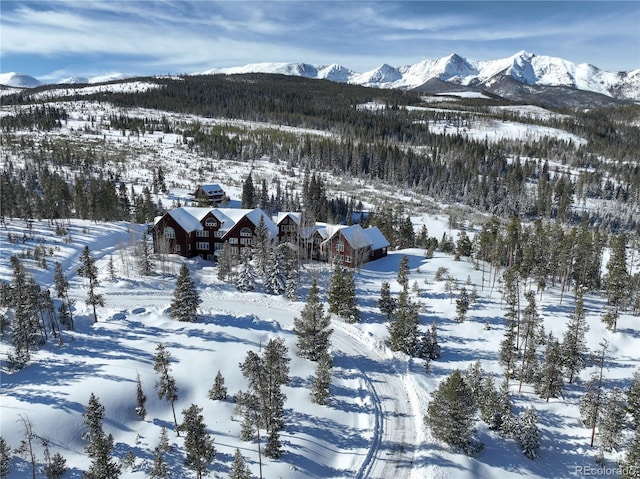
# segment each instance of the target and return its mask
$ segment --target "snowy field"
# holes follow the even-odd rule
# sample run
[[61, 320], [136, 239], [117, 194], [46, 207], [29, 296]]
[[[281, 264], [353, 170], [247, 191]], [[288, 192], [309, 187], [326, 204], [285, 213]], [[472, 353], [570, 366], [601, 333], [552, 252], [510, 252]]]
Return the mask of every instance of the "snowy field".
[[[106, 408], [105, 430], [115, 437], [115, 455], [121, 458], [130, 450], [137, 456], [134, 468], [123, 472], [125, 478], [146, 478], [162, 426], [173, 429], [171, 410], [166, 402], [158, 400], [154, 390], [153, 355], [156, 345], [162, 342], [173, 357], [172, 370], [178, 385], [177, 413], [195, 403], [204, 409], [205, 422], [214, 438], [217, 453], [211, 469], [214, 477], [226, 477], [236, 448], [240, 448], [255, 476], [259, 473], [256, 445], [238, 440], [240, 425], [230, 401], [210, 401], [206, 395], [218, 370], [222, 372], [231, 395], [247, 386], [238, 366], [248, 351], [258, 352], [270, 338], [284, 337], [291, 360], [291, 384], [283, 389], [288, 397], [282, 439], [285, 451], [281, 460], [263, 460], [263, 477], [304, 478], [439, 478], [572, 477], [575, 466], [593, 466], [596, 450], [588, 448], [590, 431], [579, 424], [578, 406], [582, 382], [566, 387], [562, 398], [545, 403], [527, 387], [520, 393], [511, 385], [517, 412], [531, 403], [537, 408], [541, 433], [540, 459], [525, 459], [514, 440], [501, 438], [480, 423], [477, 436], [486, 446], [474, 459], [454, 453], [433, 438], [422, 422], [428, 400], [439, 381], [456, 368], [463, 369], [476, 360], [500, 382], [497, 354], [504, 327], [500, 296], [471, 264], [439, 253], [431, 260], [419, 249], [392, 252], [388, 257], [366, 265], [355, 274], [362, 322], [351, 326], [334, 317], [332, 398], [328, 406], [313, 405], [308, 395], [315, 364], [297, 357], [292, 322], [303, 306], [307, 287], [301, 287], [299, 303], [259, 292], [243, 293], [217, 280], [214, 265], [204, 261], [186, 260], [203, 299], [198, 323], [179, 323], [169, 317], [168, 310], [175, 285], [175, 273], [145, 277], [137, 275], [131, 248], [141, 229], [122, 222], [105, 224], [75, 221], [67, 226], [71, 243], [63, 241], [46, 222], [34, 222], [30, 229], [24, 222], [10, 221], [1, 234], [0, 276], [11, 278], [9, 255], [20, 254], [40, 243], [54, 249], [45, 271], [26, 258], [23, 262], [39, 284], [52, 286], [53, 264], [60, 260], [69, 279], [75, 306], [76, 331], [65, 332], [61, 343], [48, 342], [24, 371], [8, 372], [3, 363], [10, 348], [4, 339], [0, 346], [3, 362], [0, 430], [11, 446], [18, 447], [23, 432], [19, 416], [29, 417], [38, 435], [50, 438], [52, 449], [64, 455], [71, 470], [66, 477], [80, 478], [89, 463], [83, 451], [81, 416], [92, 392]], [[436, 323], [444, 357], [431, 363], [431, 373], [425, 374], [422, 361], [391, 352], [385, 344], [386, 324], [376, 305], [382, 281], [390, 281], [394, 295], [401, 290], [395, 279], [401, 256], [409, 256], [412, 296], [422, 304], [421, 329]], [[605, 375], [607, 384], [623, 386], [640, 364], [637, 318], [623, 315], [616, 334], [607, 331], [601, 322], [602, 298], [586, 298], [589, 325], [588, 344], [594, 351], [604, 337], [611, 344]], [[75, 274], [79, 253], [88, 244], [101, 272], [99, 292], [105, 295], [106, 305], [98, 310], [99, 322], [94, 324], [82, 279]], [[466, 289], [477, 288], [480, 298], [463, 324], [455, 323], [455, 303], [445, 291], [444, 282], [434, 282], [435, 271], [443, 265]], [[573, 301], [569, 295], [559, 304], [558, 290], [546, 291], [538, 305], [548, 331], [561, 338]], [[190, 477], [182, 464], [181, 437], [169, 436], [176, 449], [168, 458], [173, 477]], [[146, 421], [140, 421], [134, 413], [137, 373], [148, 397]], [[321, 292], [326, 291], [330, 273], [326, 264], [308, 263], [304, 277], [318, 276]], [[14, 461], [9, 478], [24, 478], [30, 466], [23, 459]], [[118, 271], [115, 282], [105, 272], [111, 257]], [[422, 218], [434, 232], [444, 228], [442, 223]], [[170, 270], [177, 272], [180, 258], [172, 257]], [[581, 379], [589, 378], [589, 368], [581, 373]], [[26, 240], [10, 243], [9, 236]]]

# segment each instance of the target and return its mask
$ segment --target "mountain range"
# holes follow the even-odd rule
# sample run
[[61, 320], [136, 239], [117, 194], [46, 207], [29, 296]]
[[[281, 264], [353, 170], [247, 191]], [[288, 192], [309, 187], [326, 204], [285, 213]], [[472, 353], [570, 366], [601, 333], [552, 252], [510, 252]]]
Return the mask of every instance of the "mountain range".
[[[623, 72], [611, 72], [602, 70], [590, 64], [577, 64], [561, 58], [546, 56], [521, 51], [510, 57], [486, 61], [476, 61], [467, 59], [455, 54], [433, 60], [425, 60], [412, 65], [397, 67], [384, 64], [373, 70], [359, 73], [338, 64], [319, 66], [303, 63], [255, 63], [237, 67], [212, 69], [193, 74], [228, 74], [261, 73], [280, 74], [381, 88], [415, 89], [431, 93], [444, 93], [464, 90], [482, 92], [509, 99], [513, 98], [524, 99], [528, 96], [533, 100], [542, 96], [568, 96], [564, 106], [571, 106], [575, 103], [606, 104], [618, 101], [625, 102], [640, 102], [640, 69]], [[40, 81], [27, 75], [12, 73], [0, 74], [0, 84], [14, 87], [27, 88], [42, 85]], [[72, 78], [59, 82], [68, 84], [95, 83], [123, 79], [129, 75], [115, 74], [93, 78]]]

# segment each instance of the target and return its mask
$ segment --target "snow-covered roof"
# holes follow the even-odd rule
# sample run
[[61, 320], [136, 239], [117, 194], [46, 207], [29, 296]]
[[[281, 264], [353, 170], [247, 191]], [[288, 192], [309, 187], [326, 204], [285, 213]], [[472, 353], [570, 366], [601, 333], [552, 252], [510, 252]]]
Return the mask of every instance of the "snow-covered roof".
[[225, 192], [219, 184], [204, 184], [199, 187], [208, 195], [221, 194], [222, 194]]
[[363, 231], [367, 237], [373, 250], [376, 250], [389, 247], [390, 243], [383, 234], [376, 226], [363, 229]]
[[194, 207], [181, 207], [168, 211], [169, 215], [187, 232], [190, 232], [203, 229], [202, 220], [210, 213], [214, 215], [221, 224], [219, 229], [223, 231], [229, 231], [240, 221], [246, 216], [256, 227], [259, 224], [261, 215], [264, 219], [264, 222], [272, 237], [277, 237], [278, 231], [277, 227], [265, 212], [258, 208], [254, 209], [220, 208]]
[[280, 212], [277, 214], [276, 221], [276, 225], [279, 225], [285, 218], [289, 217], [298, 225], [300, 225], [302, 221], [302, 213], [300, 212]]
[[342, 225], [328, 225], [325, 227], [327, 234], [326, 238], [332, 238], [336, 233], [340, 232], [348, 243], [355, 249], [360, 249], [368, 246], [375, 250], [391, 246], [388, 241], [377, 227], [371, 227], [363, 229], [358, 223], [350, 226]]

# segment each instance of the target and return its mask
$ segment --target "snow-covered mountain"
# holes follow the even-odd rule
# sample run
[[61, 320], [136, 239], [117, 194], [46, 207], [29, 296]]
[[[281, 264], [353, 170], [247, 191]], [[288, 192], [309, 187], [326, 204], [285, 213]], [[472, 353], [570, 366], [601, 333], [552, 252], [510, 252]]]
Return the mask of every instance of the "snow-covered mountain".
[[493, 85], [500, 83], [507, 77], [525, 85], [548, 87], [566, 87], [600, 94], [619, 99], [640, 101], [640, 69], [627, 72], [607, 72], [589, 64], [577, 64], [561, 58], [539, 55], [524, 51], [520, 51], [511, 57], [486, 61], [477, 61], [464, 58], [456, 54], [433, 60], [424, 60], [412, 65], [395, 67], [385, 64], [369, 72], [358, 73], [339, 65], [316, 66], [305, 63], [258, 63], [237, 67], [207, 70], [201, 74], [273, 73], [300, 76], [310, 78], [322, 78], [334, 81], [373, 87], [410, 89], [419, 88], [431, 80], [435, 79], [454, 84], [490, 90]]
[[[589, 64], [577, 64], [561, 58], [539, 55], [524, 51], [520, 51], [512, 56], [500, 59], [485, 61], [470, 60], [455, 53], [435, 60], [424, 60], [415, 64], [397, 67], [386, 64], [368, 72], [360, 73], [338, 64], [314, 65], [307, 63], [254, 63], [242, 66], [212, 69], [196, 73], [197, 75], [263, 73], [288, 75], [382, 88], [417, 89], [433, 93], [444, 93], [451, 90], [467, 89], [492, 93], [510, 99], [520, 99], [523, 92], [540, 97], [547, 94], [557, 99], [568, 92], [574, 97], [594, 105], [609, 103], [619, 100], [628, 100], [640, 102], [640, 69], [624, 72], [608, 72]], [[17, 73], [0, 74], [0, 85], [22, 88], [38, 87], [43, 83], [33, 77]], [[110, 75], [88, 78], [73, 77], [60, 82], [66, 84], [89, 83], [101, 83], [132, 78], [130, 74], [115, 73]]]
[[0, 85], [2, 85], [20, 88], [31, 88], [39, 86], [42, 84], [40, 81], [33, 77], [25, 74], [14, 72], [9, 72], [0, 74]]

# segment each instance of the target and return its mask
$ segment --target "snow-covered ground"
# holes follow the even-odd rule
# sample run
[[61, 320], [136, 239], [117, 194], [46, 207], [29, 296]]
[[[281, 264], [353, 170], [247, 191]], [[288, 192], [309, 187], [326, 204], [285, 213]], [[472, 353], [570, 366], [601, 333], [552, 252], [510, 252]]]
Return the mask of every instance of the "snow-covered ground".
[[[60, 260], [70, 281], [75, 307], [76, 331], [64, 333], [61, 344], [50, 340], [22, 372], [2, 370], [1, 432], [13, 448], [18, 446], [22, 436], [20, 416], [29, 417], [38, 435], [50, 438], [52, 449], [65, 455], [71, 470], [67, 477], [80, 478], [88, 465], [82, 438], [82, 414], [92, 392], [106, 408], [105, 431], [114, 435], [116, 455], [121, 458], [130, 450], [137, 456], [135, 469], [124, 471], [123, 478], [146, 478], [162, 426], [173, 427], [169, 404], [158, 400], [154, 390], [153, 353], [161, 342], [173, 356], [172, 371], [179, 389], [176, 412], [195, 404], [203, 408], [205, 421], [215, 439], [217, 454], [211, 469], [221, 478], [228, 473], [236, 446], [248, 460], [254, 475], [258, 474], [257, 447], [238, 439], [240, 424], [230, 401], [210, 401], [206, 395], [218, 370], [222, 371], [230, 395], [247, 387], [238, 367], [248, 351], [258, 352], [270, 338], [283, 337], [291, 360], [291, 384], [286, 387], [286, 424], [282, 437], [285, 452], [281, 460], [263, 460], [263, 477], [310, 478], [444, 478], [571, 477], [576, 466], [594, 465], [595, 450], [588, 447], [590, 431], [578, 423], [581, 382], [566, 388], [562, 397], [545, 404], [527, 385], [520, 394], [515, 383], [512, 387], [517, 412], [530, 403], [537, 407], [541, 432], [540, 459], [526, 460], [513, 440], [502, 439], [481, 424], [477, 433], [486, 448], [474, 459], [452, 452], [433, 438], [422, 422], [431, 391], [455, 368], [464, 369], [478, 358], [487, 372], [500, 376], [497, 354], [504, 327], [499, 291], [482, 282], [483, 273], [466, 260], [457, 262], [443, 253], [427, 260], [422, 249], [396, 251], [355, 271], [362, 322], [353, 326], [333, 318], [333, 397], [327, 407], [312, 404], [308, 392], [315, 364], [297, 357], [292, 320], [303, 306], [308, 280], [301, 289], [301, 301], [295, 302], [258, 292], [241, 293], [217, 280], [215, 266], [205, 261], [186, 260], [203, 299], [198, 323], [178, 323], [168, 315], [180, 258], [172, 257], [168, 274], [141, 278], [136, 271], [131, 249], [142, 228], [125, 223], [104, 224], [79, 221], [66, 225], [72, 242], [64, 242], [46, 222], [34, 222], [29, 229], [24, 222], [12, 221], [1, 232], [0, 276], [11, 278], [9, 255], [23, 253], [41, 242], [54, 250], [46, 270], [36, 267], [32, 260], [23, 260], [39, 284], [52, 285], [53, 263]], [[395, 279], [401, 256], [410, 258], [412, 296], [422, 304], [421, 328], [436, 322], [444, 357], [431, 363], [431, 373], [425, 374], [422, 361], [391, 352], [385, 344], [386, 324], [376, 305], [382, 280], [390, 281], [394, 294], [401, 290]], [[590, 327], [588, 346], [595, 350], [604, 337], [611, 344], [605, 376], [607, 385], [624, 385], [639, 364], [637, 318], [622, 316], [617, 334], [607, 331], [600, 321], [603, 299], [589, 296], [586, 302]], [[99, 322], [94, 324], [91, 311], [85, 304], [84, 280], [75, 274], [80, 251], [88, 244], [101, 272], [99, 292], [105, 295], [106, 305], [98, 310]], [[435, 270], [443, 266], [467, 289], [477, 288], [480, 298], [463, 324], [454, 322], [455, 304], [444, 290], [444, 283], [434, 281]], [[558, 290], [545, 291], [539, 305], [546, 331], [561, 337], [573, 302], [568, 295], [560, 305]], [[168, 458], [174, 477], [189, 477], [182, 463], [182, 439], [170, 434], [170, 439], [178, 448]], [[134, 413], [137, 373], [148, 397], [146, 421], [140, 421]], [[326, 264], [308, 263], [304, 277], [317, 276], [324, 292], [331, 272]], [[29, 464], [16, 458], [9, 478], [24, 478]], [[446, 227], [442, 222], [423, 217], [432, 234]], [[111, 257], [118, 271], [114, 282], [105, 271]], [[5, 339], [0, 346], [3, 361], [10, 348]], [[581, 380], [589, 377], [589, 369], [582, 372]], [[10, 244], [7, 235], [21, 240]]]

